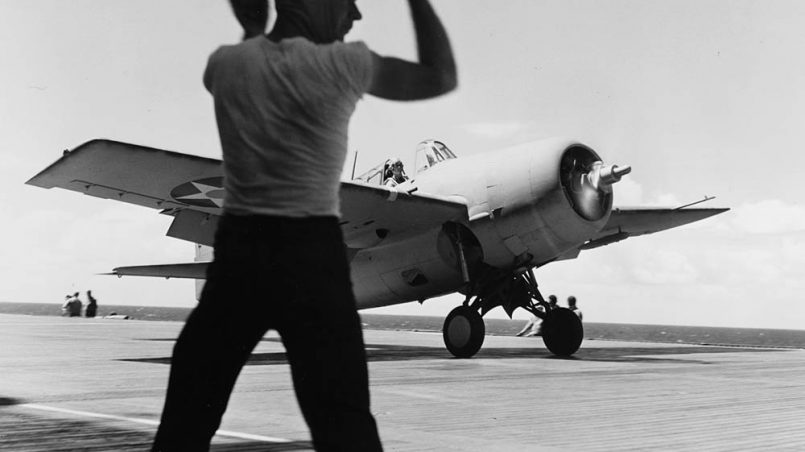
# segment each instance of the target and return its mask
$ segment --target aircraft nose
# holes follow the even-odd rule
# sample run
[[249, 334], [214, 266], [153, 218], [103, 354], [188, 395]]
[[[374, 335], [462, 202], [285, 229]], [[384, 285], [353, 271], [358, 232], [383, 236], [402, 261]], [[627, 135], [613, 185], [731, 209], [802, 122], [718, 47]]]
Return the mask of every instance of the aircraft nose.
[[612, 200], [612, 185], [620, 181], [623, 176], [631, 172], [631, 166], [620, 167], [616, 165], [605, 165], [600, 161], [595, 161], [586, 172], [582, 171], [573, 178], [574, 183], [570, 185], [574, 203], [581, 215], [590, 220], [596, 220], [602, 218], [608, 210]]
[[613, 194], [612, 185], [620, 181], [623, 176], [630, 173], [633, 168], [629, 166], [607, 165], [591, 150], [582, 146], [574, 146], [565, 150], [560, 166], [560, 176], [562, 185], [573, 209], [582, 217], [589, 221], [598, 221], [605, 217], [610, 211], [613, 200]]

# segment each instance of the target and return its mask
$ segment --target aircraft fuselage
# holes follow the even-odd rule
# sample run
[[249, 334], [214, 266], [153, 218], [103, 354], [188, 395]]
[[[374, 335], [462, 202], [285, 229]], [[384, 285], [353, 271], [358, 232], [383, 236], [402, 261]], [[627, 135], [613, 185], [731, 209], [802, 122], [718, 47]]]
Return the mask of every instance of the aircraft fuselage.
[[[597, 191], [583, 185], [590, 182], [593, 165], [602, 160], [593, 150], [573, 140], [554, 139], [518, 146], [500, 151], [444, 161], [428, 169], [398, 188], [444, 197], [467, 204], [468, 217], [458, 225], [444, 225], [402, 240], [392, 240], [358, 252], [352, 262], [352, 277], [359, 308], [375, 307], [428, 298], [458, 291], [465, 285], [466, 272], [462, 271], [460, 253], [471, 266], [479, 262], [503, 270], [535, 267], [554, 260], [568, 252], [573, 252], [607, 223], [611, 209], [612, 197], [610, 184], [599, 183]], [[463, 251], [456, 244], [456, 229], [460, 230]]]

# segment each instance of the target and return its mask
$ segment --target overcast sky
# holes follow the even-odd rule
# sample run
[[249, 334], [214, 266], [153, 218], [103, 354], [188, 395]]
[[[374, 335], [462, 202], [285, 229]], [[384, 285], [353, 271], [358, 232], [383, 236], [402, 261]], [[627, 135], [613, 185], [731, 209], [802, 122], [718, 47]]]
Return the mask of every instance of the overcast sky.
[[[367, 98], [359, 104], [350, 129], [350, 150], [359, 150], [358, 173], [395, 154], [411, 167], [416, 143], [425, 138], [440, 138], [460, 157], [550, 136], [575, 137], [598, 151], [608, 162], [632, 166], [634, 171], [616, 186], [616, 206], [676, 206], [712, 195], [711, 207], [731, 207], [731, 212], [690, 226], [581, 253], [579, 259], [549, 265], [536, 272], [542, 292], [577, 296], [587, 321], [790, 328], [805, 328], [805, 206], [801, 179], [805, 160], [805, 5], [804, 1], [640, 1], [434, 0], [451, 38], [459, 70], [460, 88], [446, 97], [426, 102], [398, 103]], [[211, 100], [200, 82], [206, 58], [219, 45], [238, 41], [241, 33], [224, 0], [170, 2], [151, 0], [0, 1], [0, 189], [2, 257], [0, 261], [0, 301], [61, 302], [66, 292], [92, 290], [102, 304], [194, 306], [194, 289], [191, 281], [96, 276], [117, 266], [191, 261], [193, 245], [164, 236], [171, 219], [146, 208], [24, 185], [25, 181], [58, 158], [61, 152], [98, 136], [218, 159], [220, 152]], [[364, 17], [347, 39], [365, 41], [378, 53], [413, 58], [416, 54], [405, 0], [366, 0], [358, 2]], [[393, 307], [380, 312], [444, 315], [461, 300], [456, 296]]]

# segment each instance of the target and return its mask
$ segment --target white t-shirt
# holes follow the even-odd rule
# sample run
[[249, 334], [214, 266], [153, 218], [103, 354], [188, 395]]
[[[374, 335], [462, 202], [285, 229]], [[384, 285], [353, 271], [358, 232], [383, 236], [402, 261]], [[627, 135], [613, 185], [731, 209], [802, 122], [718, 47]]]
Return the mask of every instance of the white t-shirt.
[[346, 155], [348, 124], [357, 102], [370, 87], [373, 75], [372, 54], [363, 42], [318, 45], [301, 38], [286, 39], [278, 43], [260, 36], [235, 45], [221, 47], [210, 56], [204, 76], [205, 86], [213, 96], [224, 161], [225, 212], [242, 215], [257, 214], [289, 217], [340, 216], [339, 197], [340, 179]]

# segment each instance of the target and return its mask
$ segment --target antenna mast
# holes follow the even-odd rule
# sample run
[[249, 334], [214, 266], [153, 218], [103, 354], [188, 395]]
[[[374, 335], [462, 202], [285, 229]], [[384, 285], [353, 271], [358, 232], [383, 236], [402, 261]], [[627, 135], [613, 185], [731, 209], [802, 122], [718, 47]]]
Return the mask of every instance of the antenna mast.
[[351, 180], [354, 180], [355, 176], [355, 172], [358, 154], [358, 152], [359, 151], [355, 150], [353, 164], [352, 172], [351, 176]]

